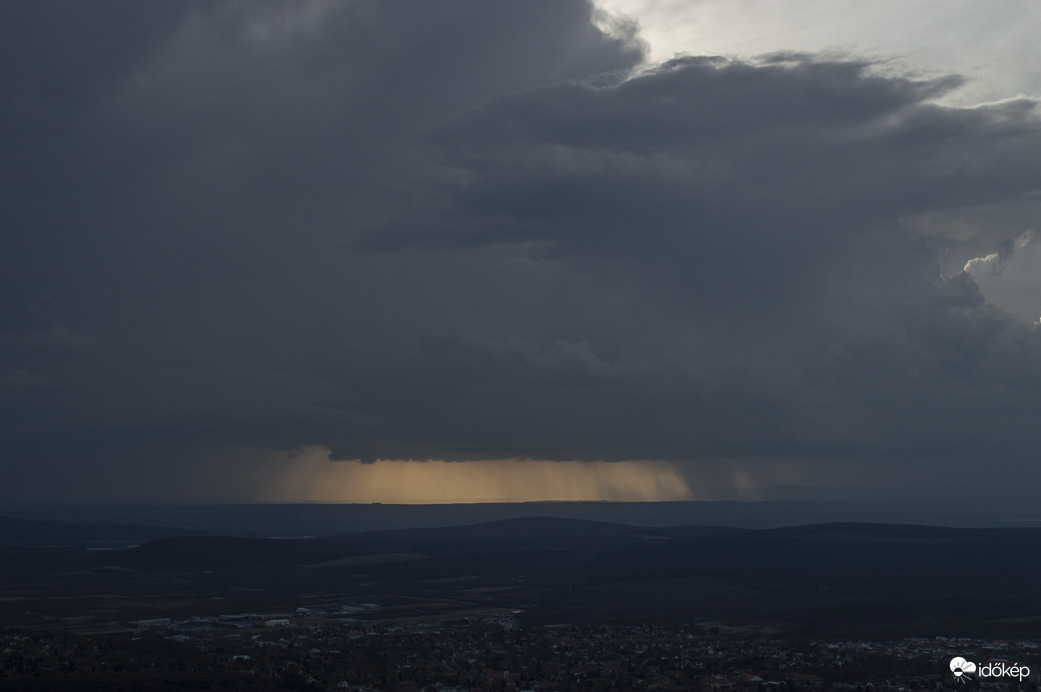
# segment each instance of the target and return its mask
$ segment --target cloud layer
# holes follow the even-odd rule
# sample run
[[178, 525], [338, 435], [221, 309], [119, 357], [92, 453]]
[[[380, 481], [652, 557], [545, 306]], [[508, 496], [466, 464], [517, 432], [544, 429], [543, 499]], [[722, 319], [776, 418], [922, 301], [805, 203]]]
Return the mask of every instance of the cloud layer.
[[[1041, 343], [1022, 306], [1039, 297], [1031, 282], [1013, 307], [976, 267], [1003, 261], [1011, 281], [1032, 242], [1002, 260], [999, 240], [970, 228], [979, 208], [1014, 229], [1041, 189], [1041, 120], [1028, 97], [969, 109], [938, 105], [960, 78], [918, 79], [855, 57], [780, 54], [754, 61], [694, 57], [650, 66], [634, 23], [601, 17], [584, 1], [538, 3], [265, 3], [71, 4], [56, 12], [34, 3], [8, 4], [0, 57], [6, 98], [0, 116], [6, 133], [0, 171], [9, 194], [0, 267], [0, 445], [10, 497], [136, 496], [159, 484], [187, 497], [197, 470], [252, 450], [326, 446], [339, 459], [701, 460], [768, 457], [879, 468], [894, 460], [926, 469], [984, 460], [1041, 481], [1030, 460], [1040, 451]], [[258, 483], [237, 460], [222, 478], [229, 498], [247, 496]], [[985, 257], [963, 273], [940, 275], [946, 256]]]

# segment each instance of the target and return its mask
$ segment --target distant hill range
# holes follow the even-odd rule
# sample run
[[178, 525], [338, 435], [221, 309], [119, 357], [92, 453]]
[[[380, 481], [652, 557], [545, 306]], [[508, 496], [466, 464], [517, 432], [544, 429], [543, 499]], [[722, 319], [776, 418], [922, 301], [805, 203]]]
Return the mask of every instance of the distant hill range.
[[[792, 636], [902, 637], [907, 636], [1041, 636], [1041, 590], [1036, 586], [1041, 567], [1041, 528], [955, 528], [892, 524], [832, 523], [765, 529], [714, 527], [653, 527], [549, 517], [529, 517], [459, 526], [375, 531], [335, 537], [290, 540], [208, 536], [161, 536], [130, 549], [83, 551], [88, 542], [144, 535], [140, 527], [101, 527], [7, 520], [0, 522], [0, 584], [19, 595], [18, 603], [0, 604], [0, 623], [33, 625], [27, 613], [45, 613], [49, 623], [90, 613], [124, 610], [145, 617], [182, 617], [209, 613], [282, 611], [302, 605], [360, 602], [383, 603], [378, 618], [449, 618], [493, 608], [522, 610], [521, 625], [686, 618], [768, 628]], [[83, 602], [47, 600], [55, 590], [79, 594]], [[27, 545], [74, 545], [81, 547], [41, 550]]]
[[966, 527], [1041, 527], [1041, 491], [1027, 487], [994, 491], [980, 491], [952, 497], [926, 492], [884, 500], [813, 501], [782, 499], [755, 501], [485, 503], [441, 505], [350, 504], [277, 504], [201, 505], [127, 504], [0, 508], [0, 514], [26, 519], [63, 521], [68, 523], [141, 527], [175, 527], [182, 532], [262, 538], [273, 537], [335, 536], [389, 529], [404, 529], [473, 525], [511, 519], [548, 517], [653, 527], [670, 526], [728, 526], [754, 529], [841, 522], [909, 524]]

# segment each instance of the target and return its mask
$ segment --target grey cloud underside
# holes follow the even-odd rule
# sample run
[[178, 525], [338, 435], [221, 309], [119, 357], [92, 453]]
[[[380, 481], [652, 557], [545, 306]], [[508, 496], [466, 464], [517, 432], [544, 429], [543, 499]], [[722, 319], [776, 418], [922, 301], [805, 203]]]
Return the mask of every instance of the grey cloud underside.
[[31, 2], [4, 6], [19, 34], [40, 36], [45, 48], [3, 42], [5, 138], [0, 171], [9, 194], [0, 267], [0, 443], [13, 478], [31, 478], [36, 458], [62, 469], [142, 467], [142, 478], [161, 478], [174, 448], [182, 460], [215, 448], [329, 445], [337, 457], [622, 459], [751, 456], [939, 460], [955, 454], [1029, 459], [1040, 450], [1041, 346], [1037, 330], [987, 305], [968, 274], [941, 279], [934, 240], [909, 230], [901, 219], [970, 206], [1020, 204], [1041, 189], [1041, 131], [1034, 101], [1026, 99], [971, 109], [947, 109], [929, 100], [960, 84], [957, 78], [919, 81], [859, 60], [785, 54], [749, 63], [689, 57], [631, 74], [643, 55], [634, 27], [623, 22], [605, 35], [583, 2], [538, 3], [100, 4], [98, 13], [46, 10]]

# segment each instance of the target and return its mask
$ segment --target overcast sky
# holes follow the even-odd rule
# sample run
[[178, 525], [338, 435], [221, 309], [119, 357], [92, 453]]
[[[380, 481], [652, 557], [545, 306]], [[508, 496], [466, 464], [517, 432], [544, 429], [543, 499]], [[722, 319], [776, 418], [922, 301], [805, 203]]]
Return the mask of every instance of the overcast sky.
[[1041, 182], [1041, 25], [1037, 3], [995, 0], [854, 3], [834, 0], [610, 1], [605, 11], [580, 0], [401, 2], [27, 2], [0, 2], [0, 174], [3, 184], [0, 269], [0, 500], [187, 499], [335, 499], [376, 500], [399, 478], [426, 487], [437, 468], [454, 479], [468, 467], [500, 479], [463, 494], [485, 498], [533, 469], [531, 500], [569, 483], [610, 487], [594, 497], [657, 499], [728, 496], [735, 489], [774, 485], [1041, 483]]

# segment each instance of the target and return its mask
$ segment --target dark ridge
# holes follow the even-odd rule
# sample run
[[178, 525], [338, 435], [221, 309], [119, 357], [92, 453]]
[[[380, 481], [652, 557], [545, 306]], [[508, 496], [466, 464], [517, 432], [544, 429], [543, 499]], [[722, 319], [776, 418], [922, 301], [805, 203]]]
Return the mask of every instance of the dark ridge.
[[204, 532], [162, 527], [156, 527], [133, 525], [96, 525], [92, 524], [41, 520], [29, 520], [0, 516], [0, 546], [24, 546], [51, 547], [55, 546], [102, 547], [114, 547], [140, 543], [162, 537], [190, 534], [199, 535]]
[[514, 518], [456, 526], [407, 529], [392, 529], [363, 533], [356, 536], [378, 538], [388, 540], [431, 540], [455, 542], [459, 541], [492, 539], [515, 540], [537, 539], [542, 540], [584, 538], [612, 538], [630, 534], [655, 532], [657, 529], [610, 522], [542, 516]]
[[136, 569], [166, 570], [216, 569], [249, 566], [288, 564], [301, 565], [322, 563], [338, 559], [385, 553], [418, 552], [436, 552], [448, 549], [514, 550], [520, 547], [548, 548], [579, 545], [603, 546], [656, 539], [693, 539], [732, 534], [743, 530], [724, 527], [687, 527], [651, 528], [601, 522], [550, 517], [530, 517], [443, 528], [395, 529], [327, 538], [301, 539], [271, 539], [201, 536], [161, 538], [105, 558], [106, 562]]

